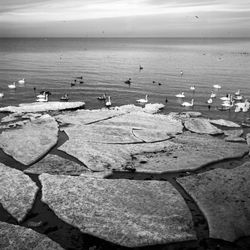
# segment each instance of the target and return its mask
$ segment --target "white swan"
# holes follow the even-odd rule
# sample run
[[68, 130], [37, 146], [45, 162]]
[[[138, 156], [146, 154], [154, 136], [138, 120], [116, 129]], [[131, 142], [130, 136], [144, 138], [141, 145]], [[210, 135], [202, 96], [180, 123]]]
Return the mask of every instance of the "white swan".
[[222, 85], [216, 84], [212, 86], [216, 89], [217, 89], [217, 90], [221, 88], [221, 86]]
[[238, 89], [235, 93], [236, 96], [240, 95], [240, 91], [242, 90]]
[[188, 102], [183, 102], [181, 105], [185, 107], [192, 107], [194, 104], [194, 99], [192, 99], [190, 103]]
[[46, 94], [46, 93], [47, 92], [44, 91], [40, 92], [40, 94], [36, 96], [38, 99], [41, 98], [45, 98]]
[[60, 101], [62, 101], [67, 102], [69, 99], [67, 92], [66, 95], [65, 93], [62, 97], [61, 95]]
[[220, 105], [227, 108], [230, 108], [234, 106], [234, 101], [225, 101]]
[[232, 98], [237, 101], [241, 101], [243, 98], [243, 96], [241, 95], [236, 95]]
[[245, 101], [245, 106], [243, 108], [243, 112], [247, 112], [248, 111], [250, 107], [250, 104], [247, 98]]
[[20, 84], [24, 84], [25, 83], [25, 79], [24, 78], [20, 80], [18, 80], [19, 85]]
[[223, 100], [222, 105], [222, 106], [226, 107], [231, 105], [234, 104], [235, 101], [233, 100], [232, 95], [229, 94], [228, 97], [227, 97], [223, 99], [221, 100]]
[[184, 92], [181, 93], [176, 95], [177, 98], [184, 98], [185, 97]]
[[195, 86], [194, 85], [190, 87], [190, 90], [195, 91]]
[[41, 96], [37, 98], [36, 101], [39, 102], [48, 102], [48, 95], [49, 97], [48, 93], [45, 93], [42, 98], [42, 95], [38, 95]]
[[235, 104], [236, 108], [235, 107], [235, 112], [241, 112], [239, 111], [247, 112], [249, 110], [250, 106], [250, 104], [247, 99], [243, 102], [237, 103]]
[[213, 103], [213, 99], [210, 97], [207, 101], [208, 104], [212, 104]]
[[111, 101], [111, 97], [109, 95], [107, 98], [106, 104], [105, 102], [106, 107], [110, 107], [112, 105]]
[[17, 88], [16, 87], [16, 83], [14, 81], [13, 83], [8, 85], [8, 88], [13, 89]]
[[231, 99], [231, 95], [229, 93], [228, 95], [220, 98], [222, 101], [230, 101]]
[[136, 100], [136, 102], [141, 103], [147, 103], [148, 101], [148, 94], [147, 96], [146, 94], [145, 99], [140, 99]]
[[4, 97], [4, 93], [0, 93], [0, 98], [3, 98]]
[[106, 93], [105, 93], [101, 96], [97, 97], [98, 100], [106, 100]]
[[216, 96], [216, 95], [212, 90], [210, 97], [211, 98], [215, 98]]

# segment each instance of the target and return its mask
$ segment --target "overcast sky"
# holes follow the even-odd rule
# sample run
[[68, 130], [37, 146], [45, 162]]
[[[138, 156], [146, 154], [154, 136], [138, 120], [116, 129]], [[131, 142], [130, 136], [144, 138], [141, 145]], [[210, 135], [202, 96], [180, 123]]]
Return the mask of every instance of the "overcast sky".
[[5, 37], [96, 37], [170, 37], [250, 37], [250, 0], [151, 0], [0, 0], [0, 36]]

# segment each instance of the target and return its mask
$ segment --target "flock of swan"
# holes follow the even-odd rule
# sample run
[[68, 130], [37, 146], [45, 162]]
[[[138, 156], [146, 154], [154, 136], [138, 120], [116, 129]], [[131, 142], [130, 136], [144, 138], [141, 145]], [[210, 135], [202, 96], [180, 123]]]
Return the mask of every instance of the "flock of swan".
[[[105, 106], [107, 107], [111, 107], [112, 103], [111, 101], [111, 97], [110, 96], [106, 96], [105, 92], [102, 96], [97, 97], [97, 99], [101, 101], [105, 101]], [[145, 98], [139, 99], [135, 101], [140, 104], [144, 104], [148, 103], [148, 95], [146, 95]]]
[[[219, 110], [229, 110], [235, 106], [235, 112], [247, 112], [250, 107], [250, 102], [241, 95], [241, 90], [239, 89], [233, 94], [228, 94], [219, 98], [223, 102], [216, 108]], [[222, 86], [218, 84], [214, 84], [211, 93], [208, 100], [205, 102], [208, 104], [208, 108], [210, 111], [211, 106], [216, 98], [218, 92], [221, 87]], [[36, 97], [36, 102], [48, 102], [50, 93], [49, 91], [43, 91], [38, 95]], [[181, 106], [186, 107], [194, 107], [194, 97], [196, 88], [194, 84], [189, 88], [193, 93], [193, 97], [190, 102], [186, 101], [182, 101]], [[109, 108], [112, 104], [110, 96], [106, 96], [106, 93], [101, 96], [97, 97], [97, 99], [105, 102], [105, 106]], [[140, 104], [144, 104], [148, 103], [148, 94], [144, 97], [146, 98], [138, 99], [135, 101]], [[186, 93], [182, 92], [175, 95], [175, 97], [182, 100], [185, 98], [185, 94]], [[12, 82], [14, 83], [8, 85], [8, 89], [16, 89], [16, 82]], [[69, 99], [68, 95], [66, 94], [59, 99], [62, 101], [68, 101]], [[25, 84], [25, 80], [24, 78], [17, 81], [18, 84], [21, 85]], [[130, 77], [129, 79], [123, 82], [130, 85], [132, 81]], [[83, 76], [75, 78], [78, 80], [83, 82]], [[0, 98], [4, 98], [4, 92], [0, 93]], [[144, 69], [140, 64], [140, 70]], [[183, 71], [181, 71], [181, 76], [183, 76]], [[167, 103], [167, 98], [166, 101]]]
[[[8, 85], [8, 88], [11, 89], [16, 89], [16, 82], [12, 82], [14, 83]], [[25, 79], [23, 79], [25, 78], [21, 79], [17, 81], [19, 85], [20, 84], [25, 84]]]
[[[8, 88], [11, 89], [16, 89], [16, 82], [12, 82], [14, 83], [8, 85]], [[17, 81], [18, 83], [18, 84], [22, 85], [25, 84], [25, 79], [24, 78]], [[0, 92], [0, 98], [3, 98], [4, 97], [4, 93], [2, 92]]]
[[[235, 107], [235, 112], [246, 112], [249, 110], [250, 106], [250, 102], [246, 98], [244, 101], [244, 97], [241, 94], [241, 90], [239, 89], [233, 94], [228, 94], [219, 98], [222, 102], [217, 108], [217, 109], [222, 111], [226, 110], [230, 110], [231, 108]], [[207, 101], [209, 111], [211, 107], [211, 106], [214, 101], [216, 97], [216, 91], [218, 94], [219, 89], [221, 89], [221, 85], [216, 84], [214, 85], [213, 86], [214, 90], [212, 91], [208, 100]], [[192, 98], [190, 102], [185, 101], [180, 104], [184, 107], [193, 107], [194, 105], [194, 98]], [[185, 98], [185, 93], [183, 92], [175, 95], [176, 97], [181, 99]], [[193, 95], [194, 97], [195, 90], [195, 86], [191, 86], [189, 89], [193, 91]]]

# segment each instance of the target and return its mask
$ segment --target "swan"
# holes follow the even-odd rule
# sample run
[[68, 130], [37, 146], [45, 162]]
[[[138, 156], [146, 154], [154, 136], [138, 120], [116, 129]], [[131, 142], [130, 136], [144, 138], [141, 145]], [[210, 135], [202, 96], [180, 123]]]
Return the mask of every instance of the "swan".
[[45, 98], [46, 94], [50, 95], [52, 94], [48, 91], [41, 91], [39, 95], [35, 96], [39, 99], [40, 98]]
[[112, 103], [111, 102], [111, 97], [109, 95], [107, 98], [106, 104], [105, 102], [106, 107], [110, 107]]
[[0, 98], [3, 98], [4, 97], [4, 93], [0, 93]]
[[215, 98], [216, 96], [216, 95], [212, 90], [210, 97], [211, 98]]
[[148, 94], [147, 96], [146, 94], [145, 99], [140, 99], [136, 100], [136, 102], [141, 103], [147, 103], [148, 101]]
[[243, 96], [241, 95], [236, 95], [232, 98], [237, 101], [241, 101], [243, 98]]
[[68, 94], [63, 95], [60, 99], [60, 101], [65, 101], [66, 103], [69, 99]]
[[183, 76], [183, 71], [180, 71], [180, 75]]
[[16, 83], [14, 81], [13, 83], [8, 85], [8, 88], [13, 89], [17, 88], [16, 87]]
[[48, 98], [49, 94], [47, 93], [46, 93], [42, 96], [44, 97], [40, 97], [35, 100], [38, 102], [48, 102]]
[[241, 112], [239, 111], [247, 112], [249, 110], [250, 106], [250, 104], [246, 98], [245, 102], [240, 102], [235, 104], [236, 108], [235, 107], [235, 112]]
[[247, 112], [248, 111], [250, 107], [250, 104], [247, 98], [245, 101], [245, 106], [243, 108], [243, 112]]
[[236, 96], [240, 95], [240, 91], [242, 90], [238, 89], [235, 93]]
[[181, 105], [185, 107], [192, 107], [194, 103], [194, 99], [192, 99], [190, 103], [188, 102], [183, 102]]
[[98, 100], [106, 100], [106, 94], [105, 93], [101, 96], [97, 97]]
[[184, 92], [181, 93], [176, 95], [177, 98], [184, 98], [185, 97]]
[[234, 103], [234, 101], [226, 101], [222, 103], [221, 106], [228, 108], [229, 108], [233, 107]]
[[225, 96], [220, 98], [222, 101], [230, 101], [231, 99], [231, 95], [229, 94]]
[[194, 85], [190, 87], [190, 90], [195, 91], [195, 86]]
[[212, 104], [213, 103], [213, 99], [210, 97], [207, 101], [208, 104]]
[[46, 94], [44, 90], [43, 93], [42, 91], [39, 95], [35, 96], [38, 98], [36, 99], [45, 98], [45, 94]]
[[235, 102], [232, 97], [232, 95], [228, 94], [230, 95], [228, 95], [222, 99], [223, 101], [222, 106], [226, 107], [229, 106]]
[[20, 80], [18, 80], [19, 85], [20, 84], [24, 84], [25, 83], [25, 79], [24, 78]]
[[217, 89], [217, 90], [221, 88], [221, 86], [222, 85], [216, 84], [212, 86], [216, 89]]

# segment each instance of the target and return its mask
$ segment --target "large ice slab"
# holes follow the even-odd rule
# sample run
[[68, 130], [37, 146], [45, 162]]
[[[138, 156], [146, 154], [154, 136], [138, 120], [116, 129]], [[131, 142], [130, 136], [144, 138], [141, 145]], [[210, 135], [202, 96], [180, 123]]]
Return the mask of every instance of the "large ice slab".
[[133, 247], [145, 245], [161, 244], [195, 239], [196, 237], [190, 212], [185, 202], [182, 197], [169, 182], [151, 181], [112, 180], [106, 179], [82, 177], [59, 176], [43, 174], [39, 176], [42, 184], [42, 200], [50, 206], [59, 218], [74, 226], [79, 228], [82, 232], [87, 233], [117, 244], [129, 247]]

